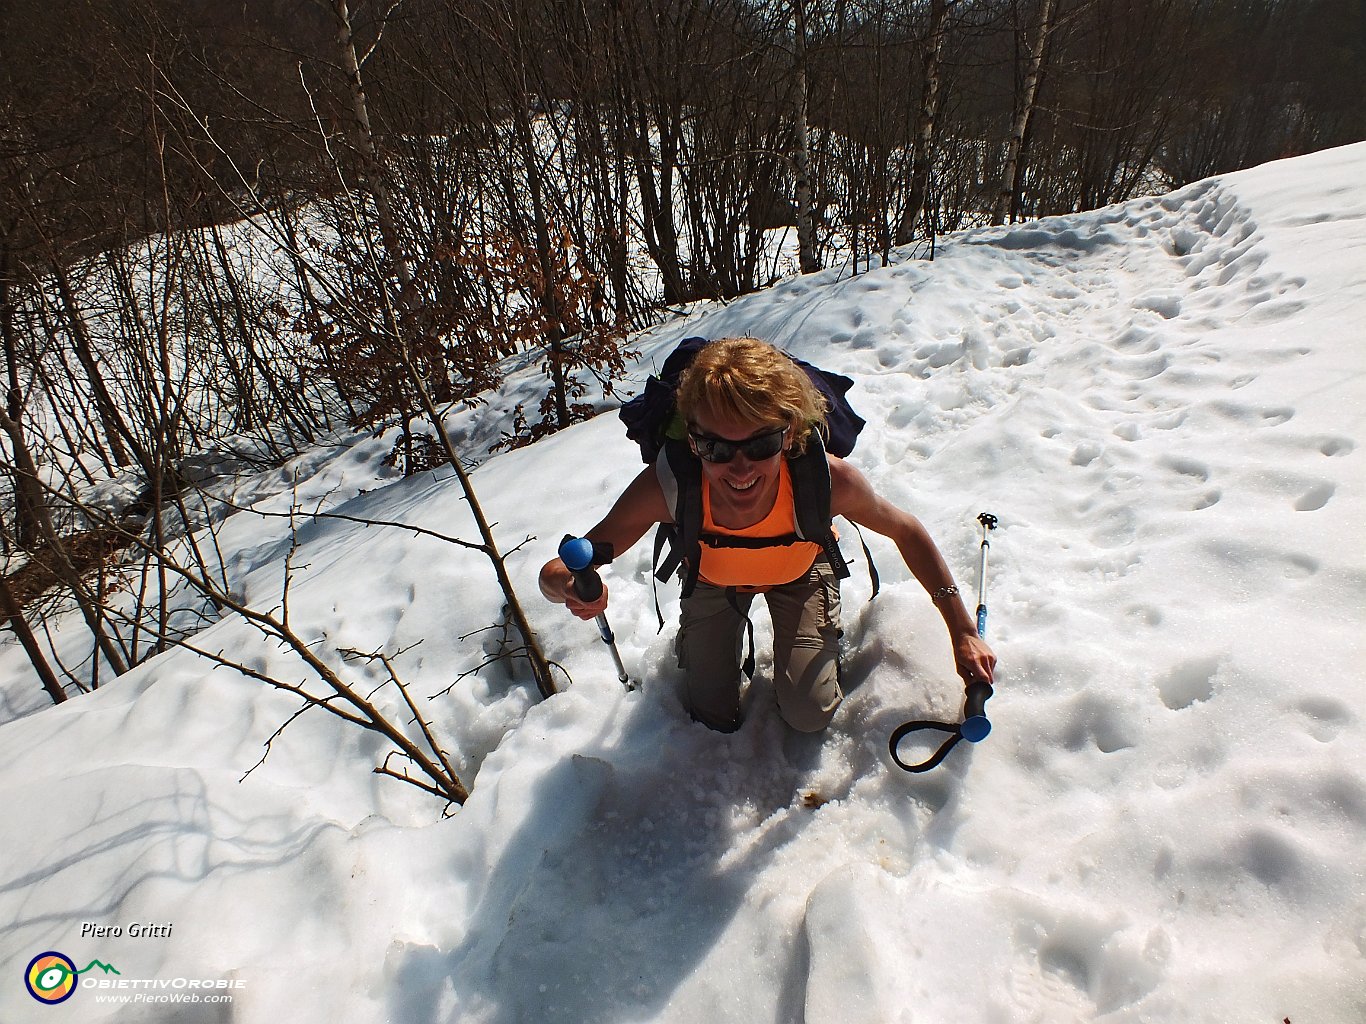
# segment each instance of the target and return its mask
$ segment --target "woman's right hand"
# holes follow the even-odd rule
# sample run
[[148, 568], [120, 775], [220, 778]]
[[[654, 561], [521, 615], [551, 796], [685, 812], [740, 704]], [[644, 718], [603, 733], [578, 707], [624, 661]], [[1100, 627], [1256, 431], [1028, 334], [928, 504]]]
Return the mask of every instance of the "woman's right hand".
[[594, 602], [584, 602], [577, 594], [571, 574], [564, 588], [564, 603], [572, 614], [584, 620], [593, 620], [598, 615], [604, 613], [608, 603], [608, 593], [605, 582], [602, 587], [602, 592]]
[[604, 583], [601, 595], [593, 602], [586, 602], [579, 597], [575, 589], [573, 574], [558, 557], [546, 563], [540, 574], [540, 589], [547, 600], [565, 605], [571, 613], [582, 619], [591, 620], [605, 611], [608, 600], [607, 588]]

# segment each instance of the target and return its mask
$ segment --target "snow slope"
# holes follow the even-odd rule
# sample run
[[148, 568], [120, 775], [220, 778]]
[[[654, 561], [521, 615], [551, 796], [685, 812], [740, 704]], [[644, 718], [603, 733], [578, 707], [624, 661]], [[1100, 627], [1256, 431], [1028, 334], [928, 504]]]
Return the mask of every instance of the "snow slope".
[[[492, 648], [500, 601], [478, 556], [430, 537], [330, 520], [303, 525], [289, 609], [337, 663], [336, 647], [395, 650], [400, 673], [430, 704], [474, 793], [450, 819], [423, 795], [368, 773], [383, 749], [315, 713], [290, 726], [262, 767], [240, 782], [293, 705], [259, 684], [173, 651], [88, 696], [47, 708], [16, 645], [1, 650], [0, 1021], [692, 1022], [1106, 1022], [1352, 1024], [1366, 1018], [1366, 727], [1362, 716], [1366, 500], [1366, 144], [1257, 168], [1093, 213], [952, 236], [934, 263], [900, 262], [848, 281], [834, 271], [787, 282], [641, 338], [642, 374], [684, 335], [752, 333], [856, 378], [852, 399], [871, 424], [853, 458], [881, 492], [925, 521], [968, 591], [975, 583], [978, 511], [994, 512], [989, 635], [1001, 659], [991, 737], [922, 777], [899, 772], [886, 753], [887, 734], [906, 718], [956, 716], [961, 695], [939, 617], [885, 540], [871, 537], [884, 591], [873, 603], [861, 564], [845, 587], [848, 700], [819, 740], [790, 735], [774, 713], [763, 655], [746, 726], [726, 737], [690, 723], [675, 699], [670, 627], [656, 634], [646, 543], [607, 572], [622, 655], [645, 689], [626, 695], [593, 629], [536, 598], [535, 574], [561, 534], [588, 528], [635, 469], [637, 457], [611, 414], [485, 463], [474, 477], [506, 549], [534, 534], [509, 560], [550, 656], [573, 673], [567, 692], [537, 704], [529, 681], [492, 668], [456, 681]], [[399, 480], [380, 467], [386, 438], [315, 453], [248, 488], [260, 511], [287, 512], [292, 502], [469, 536], [468, 512], [447, 472]], [[223, 523], [221, 541], [242, 590], [263, 607], [278, 601], [290, 537], [284, 522], [245, 512]], [[23, 990], [24, 966], [46, 949], [120, 970], [82, 973], [81, 982], [143, 980], [122, 990], [83, 986], [64, 1004], [43, 1008]], [[224, 620], [208, 636], [264, 671], [299, 672], [242, 624]], [[496, 438], [505, 402], [451, 424], [468, 444]], [[153, 1002], [191, 992], [187, 979], [232, 983], [232, 1003]], [[171, 924], [170, 936], [131, 937], [131, 922]], [[123, 927], [121, 937], [82, 935], [84, 924]], [[664, 617], [676, 615], [676, 588], [663, 587]], [[73, 624], [56, 643], [86, 644]]]

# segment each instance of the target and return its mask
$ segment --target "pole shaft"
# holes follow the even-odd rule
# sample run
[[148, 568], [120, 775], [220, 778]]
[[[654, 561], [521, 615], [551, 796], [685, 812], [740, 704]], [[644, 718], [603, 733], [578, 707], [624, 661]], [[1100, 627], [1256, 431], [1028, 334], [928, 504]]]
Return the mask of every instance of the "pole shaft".
[[978, 603], [979, 607], [985, 605], [985, 597], [986, 577], [989, 548], [989, 542], [984, 534], [980, 549], [979, 582]]

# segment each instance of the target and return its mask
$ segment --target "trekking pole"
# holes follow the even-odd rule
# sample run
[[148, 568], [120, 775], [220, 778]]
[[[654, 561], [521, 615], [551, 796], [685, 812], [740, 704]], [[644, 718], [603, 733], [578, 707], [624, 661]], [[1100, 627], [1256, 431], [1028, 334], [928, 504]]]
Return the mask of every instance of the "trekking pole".
[[[966, 684], [963, 717], [961, 724], [919, 720], [905, 723], [894, 730], [889, 741], [890, 754], [895, 763], [905, 771], [916, 773], [925, 772], [937, 766], [960, 741], [965, 739], [972, 743], [981, 742], [991, 732], [991, 725], [985, 713], [985, 703], [994, 693], [992, 686], [984, 680], [975, 680]], [[922, 730], [941, 731], [949, 735], [936, 752], [924, 761], [917, 764], [907, 764], [898, 755], [898, 745], [909, 733]], [[985, 637], [987, 614], [985, 591], [990, 531], [996, 528], [998, 521], [994, 515], [984, 512], [977, 516], [984, 532], [980, 548], [977, 630], [980, 637]]]
[[985, 638], [986, 630], [987, 608], [985, 600], [986, 574], [989, 545], [988, 534], [995, 529], [998, 522], [997, 517], [984, 511], [977, 518], [983, 529], [983, 536], [980, 548], [978, 607], [976, 612], [978, 636]]
[[[580, 599], [590, 603], [600, 597], [603, 591], [603, 584], [595, 567], [611, 562], [613, 555], [610, 545], [593, 543], [586, 538], [577, 538], [567, 534], [562, 541], [558, 551], [559, 556], [573, 576], [575, 592]], [[627, 673], [615, 642], [615, 638], [604, 612], [597, 615], [595, 619], [601, 638], [610, 650], [620, 681], [629, 691], [636, 689]]]

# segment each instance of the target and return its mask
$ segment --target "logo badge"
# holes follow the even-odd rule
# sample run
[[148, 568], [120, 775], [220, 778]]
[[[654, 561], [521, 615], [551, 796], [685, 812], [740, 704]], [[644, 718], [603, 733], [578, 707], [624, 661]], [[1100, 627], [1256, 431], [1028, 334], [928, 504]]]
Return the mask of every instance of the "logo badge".
[[25, 972], [25, 981], [28, 992], [38, 1001], [50, 1005], [62, 1002], [72, 996], [76, 989], [78, 973], [72, 960], [63, 954], [55, 951], [50, 951], [39, 954], [31, 961]]

